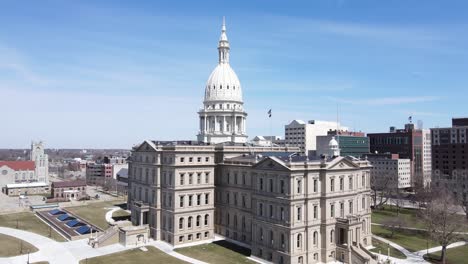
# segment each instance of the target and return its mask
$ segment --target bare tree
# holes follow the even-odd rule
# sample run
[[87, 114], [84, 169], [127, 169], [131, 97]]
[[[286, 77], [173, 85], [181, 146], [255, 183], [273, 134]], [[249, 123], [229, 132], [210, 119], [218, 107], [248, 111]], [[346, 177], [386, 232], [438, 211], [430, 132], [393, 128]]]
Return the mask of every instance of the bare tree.
[[391, 181], [390, 177], [387, 176], [389, 175], [381, 175], [371, 174], [370, 182], [371, 184], [371, 198], [376, 209], [381, 209], [388, 201], [390, 199], [392, 190], [391, 189]]
[[426, 209], [420, 211], [421, 216], [427, 227], [428, 232], [432, 239], [442, 246], [441, 259], [442, 263], [446, 264], [446, 259], [447, 245], [460, 239], [460, 232], [464, 231], [465, 220], [457, 214], [459, 207], [459, 205], [453, 195], [453, 193], [444, 188], [438, 187], [434, 187], [431, 192], [432, 199], [428, 202]]
[[402, 227], [406, 224], [404, 219], [399, 217], [395, 218], [393, 217], [382, 222], [382, 225], [387, 229], [391, 231], [390, 237], [392, 238], [393, 237], [395, 232], [401, 230]]

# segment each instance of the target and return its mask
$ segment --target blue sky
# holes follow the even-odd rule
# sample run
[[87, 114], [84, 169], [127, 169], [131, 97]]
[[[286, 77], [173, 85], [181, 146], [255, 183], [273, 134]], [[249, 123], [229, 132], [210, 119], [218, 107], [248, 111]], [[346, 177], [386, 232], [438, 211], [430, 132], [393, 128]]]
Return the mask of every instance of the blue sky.
[[[410, 114], [414, 120], [423, 120], [424, 127], [449, 126], [451, 116], [467, 116], [468, 78], [468, 3], [464, 1], [359, 1], [342, 0], [303, 1], [61, 1], [0, 1], [0, 98], [3, 111], [0, 148], [26, 148], [32, 139], [43, 139], [49, 147], [66, 148], [129, 148], [145, 139], [194, 139], [198, 129], [197, 111], [202, 105], [205, 82], [217, 63], [217, 46], [222, 18], [226, 15], [227, 31], [231, 46], [231, 65], [237, 73], [243, 87], [245, 106], [248, 112], [247, 129], [250, 136], [270, 134], [270, 120], [274, 134], [283, 135], [284, 125], [295, 119], [335, 120], [339, 104], [341, 123], [353, 129], [368, 132], [387, 131], [389, 126], [403, 126]], [[268, 120], [266, 113], [272, 107], [273, 119]]]

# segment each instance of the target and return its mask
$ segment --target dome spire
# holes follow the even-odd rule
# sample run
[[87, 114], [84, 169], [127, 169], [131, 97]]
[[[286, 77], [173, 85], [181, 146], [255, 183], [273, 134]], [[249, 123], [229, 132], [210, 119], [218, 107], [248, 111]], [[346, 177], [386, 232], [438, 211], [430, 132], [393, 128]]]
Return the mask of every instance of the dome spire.
[[219, 41], [218, 47], [219, 61], [220, 65], [222, 63], [228, 63], [229, 65], [229, 52], [230, 48], [228, 40], [226, 33], [226, 29], [225, 18], [223, 15], [223, 19], [221, 35]]

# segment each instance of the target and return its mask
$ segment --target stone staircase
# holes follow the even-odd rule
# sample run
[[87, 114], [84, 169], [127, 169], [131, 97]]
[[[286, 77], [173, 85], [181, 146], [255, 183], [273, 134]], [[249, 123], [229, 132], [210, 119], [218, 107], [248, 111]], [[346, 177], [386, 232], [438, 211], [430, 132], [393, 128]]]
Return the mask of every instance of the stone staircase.
[[378, 264], [378, 262], [373, 258], [373, 254], [362, 246], [360, 243], [359, 246], [353, 245], [349, 248], [351, 248], [351, 263], [354, 264]]
[[88, 244], [94, 248], [110, 245], [119, 242], [119, 227], [117, 226], [112, 226], [107, 229], [107, 230], [96, 237], [93, 237], [89, 238]]

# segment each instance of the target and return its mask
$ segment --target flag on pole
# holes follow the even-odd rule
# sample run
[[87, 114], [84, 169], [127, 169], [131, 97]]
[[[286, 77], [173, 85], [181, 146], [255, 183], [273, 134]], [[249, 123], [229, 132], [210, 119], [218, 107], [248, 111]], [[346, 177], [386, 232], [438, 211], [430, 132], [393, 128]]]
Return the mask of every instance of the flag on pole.
[[272, 110], [270, 109], [268, 112], [269, 118], [271, 118], [272, 114]]

